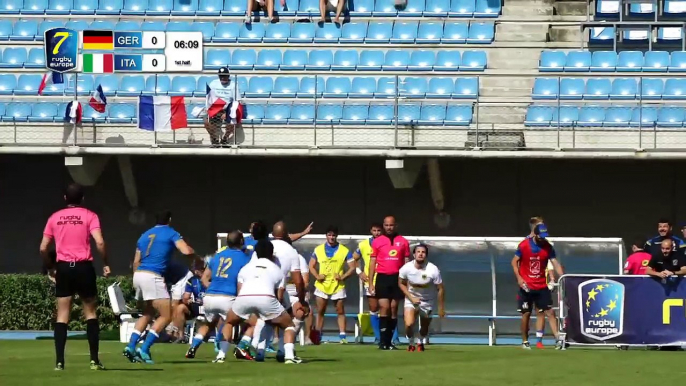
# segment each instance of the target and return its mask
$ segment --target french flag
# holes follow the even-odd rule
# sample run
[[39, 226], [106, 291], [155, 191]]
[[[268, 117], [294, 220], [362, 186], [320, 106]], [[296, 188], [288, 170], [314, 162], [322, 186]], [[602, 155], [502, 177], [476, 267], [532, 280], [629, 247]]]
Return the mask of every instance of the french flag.
[[210, 118], [214, 117], [222, 111], [228, 109], [228, 102], [221, 98], [216, 95], [215, 91], [210, 88], [209, 85], [206, 85], [206, 108], [209, 119]]
[[68, 123], [75, 124], [80, 124], [82, 121], [82, 107], [80, 102], [76, 101], [72, 101], [67, 104], [65, 112], [64, 121]]
[[89, 101], [89, 105], [96, 111], [100, 113], [104, 113], [106, 109], [107, 100], [104, 93], [101, 85], [98, 85], [97, 89], [93, 91], [93, 92]]
[[150, 131], [166, 131], [179, 129], [188, 127], [184, 96], [139, 96], [139, 111], [138, 128]]
[[63, 84], [64, 82], [63, 74], [58, 72], [48, 71], [43, 77], [40, 85], [38, 89], [38, 95], [42, 95], [43, 90], [49, 85], [58, 84]]

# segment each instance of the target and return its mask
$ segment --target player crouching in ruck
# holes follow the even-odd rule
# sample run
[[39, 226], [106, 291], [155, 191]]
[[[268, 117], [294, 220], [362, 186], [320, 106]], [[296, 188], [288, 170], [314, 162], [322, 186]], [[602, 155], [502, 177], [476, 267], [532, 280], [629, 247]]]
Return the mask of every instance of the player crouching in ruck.
[[[405, 295], [404, 311], [405, 329], [409, 342], [408, 351], [424, 351], [432, 314], [434, 294], [438, 292], [438, 313], [441, 318], [445, 317], [444, 296], [444, 288], [440, 272], [437, 266], [427, 260], [429, 252], [428, 245], [420, 244], [413, 249], [414, 260], [405, 264], [399, 271], [399, 287]], [[418, 316], [420, 320], [420, 327], [418, 343], [416, 349], [414, 343], [414, 326]]]

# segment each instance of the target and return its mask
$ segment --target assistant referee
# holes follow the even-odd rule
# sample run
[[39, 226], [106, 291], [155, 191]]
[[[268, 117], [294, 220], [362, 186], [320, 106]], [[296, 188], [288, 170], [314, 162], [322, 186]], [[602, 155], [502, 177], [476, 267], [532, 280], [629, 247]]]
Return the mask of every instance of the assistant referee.
[[[98, 357], [99, 345], [99, 325], [96, 312], [97, 300], [96, 274], [93, 264], [90, 239], [92, 237], [103, 260], [103, 274], [106, 278], [110, 274], [105, 247], [98, 216], [93, 212], [81, 206], [84, 197], [83, 188], [75, 182], [67, 187], [64, 196], [67, 206], [51, 215], [46, 225], [40, 247], [40, 252], [45, 264], [49, 269], [49, 275], [55, 277], [55, 294], [57, 298], [57, 316], [54, 328], [54, 336], [56, 356], [56, 370], [64, 370], [65, 362], [64, 353], [67, 336], [67, 328], [73, 295], [78, 294], [82, 302], [87, 329], [87, 335], [90, 351], [90, 369], [95, 370], [105, 370]], [[49, 256], [49, 246], [54, 239], [56, 254], [56, 263], [52, 262]]]
[[386, 216], [383, 222], [384, 234], [373, 240], [370, 261], [369, 277], [376, 277], [376, 282], [369, 281], [369, 294], [377, 298], [379, 306], [379, 322], [381, 338], [379, 348], [383, 350], [392, 350], [396, 349], [392, 342], [393, 332], [397, 326], [398, 304], [404, 299], [404, 295], [399, 286], [399, 271], [402, 266], [409, 261], [410, 253], [409, 242], [396, 232], [396, 221], [394, 216]]

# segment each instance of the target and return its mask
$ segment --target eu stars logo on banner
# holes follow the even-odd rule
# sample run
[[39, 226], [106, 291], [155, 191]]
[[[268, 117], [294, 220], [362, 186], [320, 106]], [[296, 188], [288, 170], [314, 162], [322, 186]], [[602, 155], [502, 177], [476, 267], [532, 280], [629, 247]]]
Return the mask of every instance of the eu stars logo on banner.
[[581, 283], [578, 287], [581, 333], [585, 336], [602, 341], [617, 337], [623, 333], [624, 311], [625, 288], [623, 284], [613, 280], [605, 279], [593, 279]]
[[45, 31], [44, 38], [44, 45], [46, 57], [45, 64], [47, 69], [59, 73], [63, 73], [75, 70], [77, 68], [78, 54], [78, 46], [79, 36], [78, 31], [66, 28], [55, 28]]

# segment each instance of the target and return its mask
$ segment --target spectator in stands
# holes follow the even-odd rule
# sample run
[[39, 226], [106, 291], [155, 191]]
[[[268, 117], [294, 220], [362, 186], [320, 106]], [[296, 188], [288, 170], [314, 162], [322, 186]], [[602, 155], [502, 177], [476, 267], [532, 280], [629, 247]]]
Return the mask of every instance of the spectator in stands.
[[683, 237], [682, 236], [682, 240], [686, 240], [686, 221], [683, 221], [679, 223], [679, 228]]
[[[274, 13], [274, 2], [277, 0], [247, 0], [247, 10], [245, 18], [245, 24], [250, 24], [252, 21], [252, 13], [254, 9], [258, 11], [266, 9], [270, 24], [271, 23], [275, 22]], [[286, 0], [279, 0], [282, 7], [284, 7], [286, 3]]]
[[[218, 78], [210, 82], [208, 86], [216, 96], [226, 102], [227, 106], [215, 113], [211, 113], [210, 106], [207, 106], [207, 117], [204, 123], [206, 129], [211, 139], [212, 146], [227, 146], [230, 138], [234, 135], [236, 123], [236, 119], [231, 118], [231, 114], [237, 114], [238, 103], [234, 105], [234, 101], [239, 102], [240, 96], [237, 88], [237, 84], [232, 82], [228, 67], [221, 67], [218, 71]], [[225, 123], [224, 132], [222, 137], [222, 127]]]
[[340, 17], [345, 9], [346, 7], [346, 0], [320, 0], [320, 7], [321, 17], [320, 22], [325, 23], [329, 12], [335, 12], [335, 17], [334, 22], [340, 24]]
[[645, 273], [658, 278], [665, 279], [679, 275], [686, 275], [686, 257], [683, 253], [679, 253], [674, 249], [673, 240], [669, 239], [665, 239], [660, 244], [661, 248], [659, 253], [653, 254], [649, 262]]
[[658, 235], [646, 241], [643, 249], [647, 252], [653, 256], [660, 253], [661, 243], [663, 241], [666, 239], [671, 239], [674, 250], [686, 247], [686, 245], [682, 239], [677, 237], [672, 234], [672, 225], [671, 221], [665, 218], [661, 218], [663, 219], [658, 220]]
[[624, 266], [624, 271], [623, 271], [625, 275], [646, 275], [646, 270], [650, 261], [651, 257], [649, 253], [644, 251], [643, 247], [643, 243], [641, 238], [635, 238], [631, 246], [632, 254], [628, 257], [626, 262]]

